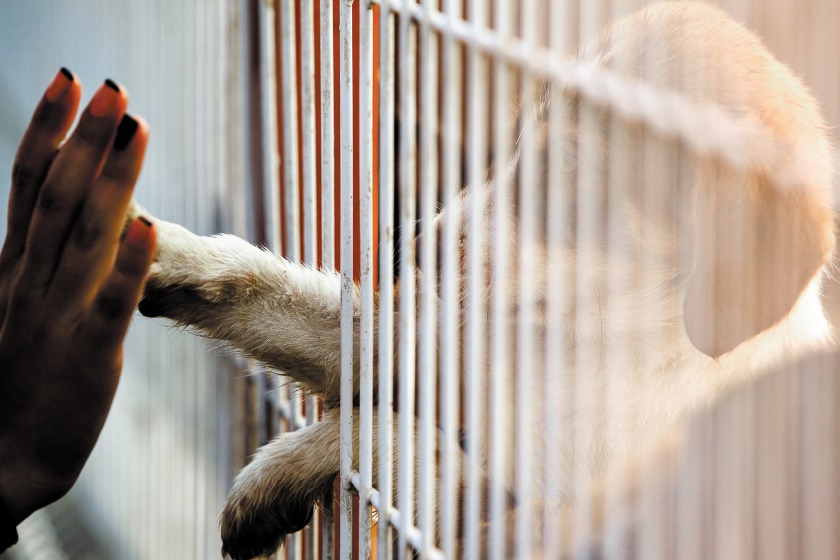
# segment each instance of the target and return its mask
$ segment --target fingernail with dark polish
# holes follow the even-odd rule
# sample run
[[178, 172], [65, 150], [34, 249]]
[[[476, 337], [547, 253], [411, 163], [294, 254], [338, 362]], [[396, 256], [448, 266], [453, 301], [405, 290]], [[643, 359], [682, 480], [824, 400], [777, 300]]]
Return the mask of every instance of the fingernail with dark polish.
[[46, 91], [45, 96], [48, 101], [55, 102], [62, 98], [69, 90], [74, 79], [73, 74], [67, 69], [62, 67], [56, 75]]
[[90, 102], [89, 109], [92, 116], [99, 117], [113, 114], [117, 108], [119, 99], [121, 95], [119, 87], [108, 79], [103, 85], [99, 87]]
[[129, 115], [125, 114], [119, 124], [114, 143], [114, 149], [120, 151], [126, 148], [137, 131], [138, 126], [138, 122]]

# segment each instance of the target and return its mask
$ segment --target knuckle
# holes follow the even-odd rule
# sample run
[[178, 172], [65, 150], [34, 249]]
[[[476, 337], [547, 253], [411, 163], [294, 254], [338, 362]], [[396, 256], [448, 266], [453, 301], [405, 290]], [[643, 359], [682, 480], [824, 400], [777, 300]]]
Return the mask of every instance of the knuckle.
[[52, 111], [50, 106], [44, 103], [40, 103], [36, 108], [31, 119], [32, 124], [37, 127], [43, 127], [52, 124], [55, 118], [54, 112]]
[[72, 236], [72, 242], [77, 248], [83, 251], [88, 251], [94, 247], [103, 236], [102, 225], [94, 221], [84, 219], [80, 219], [76, 224]]
[[129, 159], [119, 156], [120, 152], [114, 152], [109, 157], [102, 171], [102, 177], [106, 178], [112, 182], [118, 187], [122, 189], [128, 189], [131, 185], [128, 178], [131, 164]]
[[87, 118], [83, 117], [73, 136], [73, 140], [89, 147], [98, 152], [104, 151], [105, 148], [110, 145], [111, 140], [114, 130], [114, 126], [110, 119], [103, 119], [109, 122], [93, 122]]
[[24, 189], [35, 182], [36, 178], [36, 173], [32, 168], [20, 162], [14, 162], [12, 169], [12, 186], [13, 190], [17, 190]]
[[114, 294], [103, 294], [96, 300], [96, 311], [99, 315], [108, 320], [116, 320], [126, 315], [128, 311], [128, 306], [123, 298]]
[[[14, 293], [10, 299], [8, 309], [11, 316], [16, 318], [16, 323], [21, 324], [25, 324], [30, 322], [32, 318], [32, 312], [36, 305], [36, 298], [28, 291], [19, 291]], [[32, 338], [38, 342], [43, 342], [46, 337], [46, 330], [37, 328], [32, 334]]]
[[37, 324], [32, 325], [30, 332], [30, 338], [32, 342], [39, 346], [45, 343], [49, 337], [50, 333], [50, 329], [45, 325], [40, 323], [35, 323]]
[[58, 189], [53, 184], [46, 184], [43, 189], [38, 199], [38, 207], [39, 211], [45, 214], [53, 214], [61, 212], [67, 205], [67, 200], [63, 196], [59, 194]]

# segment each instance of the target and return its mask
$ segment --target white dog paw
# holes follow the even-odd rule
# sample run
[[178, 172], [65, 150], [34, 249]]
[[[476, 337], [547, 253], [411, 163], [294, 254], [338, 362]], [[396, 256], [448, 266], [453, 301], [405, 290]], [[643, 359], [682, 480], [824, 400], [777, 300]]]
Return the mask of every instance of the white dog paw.
[[[151, 317], [163, 316], [183, 322], [192, 323], [201, 318], [210, 306], [234, 300], [247, 289], [237, 275], [237, 257], [251, 247], [247, 242], [231, 236], [202, 237], [194, 234], [181, 226], [150, 217], [157, 231], [157, 244], [154, 260], [149, 269], [143, 298], [138, 308], [142, 314]], [[128, 219], [133, 219], [134, 215], [147, 215], [133, 204]]]

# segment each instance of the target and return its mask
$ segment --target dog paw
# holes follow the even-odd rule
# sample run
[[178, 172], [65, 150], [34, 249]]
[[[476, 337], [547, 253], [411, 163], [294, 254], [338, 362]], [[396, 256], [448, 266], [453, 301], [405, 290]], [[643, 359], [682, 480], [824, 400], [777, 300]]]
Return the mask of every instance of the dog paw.
[[222, 537], [223, 543], [222, 554], [234, 560], [247, 560], [272, 555], [284, 543], [286, 535], [302, 530], [311, 520], [315, 504], [305, 505], [299, 504], [269, 507], [255, 509], [246, 502], [228, 503], [222, 517]]
[[222, 554], [234, 560], [247, 560], [272, 555], [285, 540], [286, 535], [302, 530], [312, 519], [317, 495], [302, 495], [292, 496], [269, 484], [259, 474], [251, 473], [247, 469], [238, 476], [221, 516], [221, 534], [223, 543]]
[[207, 310], [208, 306], [219, 301], [221, 297], [220, 280], [211, 258], [213, 251], [212, 239], [200, 237], [177, 225], [158, 220], [153, 220], [157, 231], [157, 244], [155, 258], [149, 269], [143, 297], [139, 305], [139, 312], [148, 317], [166, 317], [187, 323], [192, 323], [196, 314], [200, 315]]
[[196, 286], [186, 285], [166, 285], [155, 281], [154, 277], [150, 276], [148, 280], [142, 297], [138, 305], [139, 312], [146, 317], [166, 317], [187, 324], [195, 324], [212, 304], [203, 296]]
[[242, 256], [257, 250], [246, 242], [233, 236], [225, 235], [206, 237], [196, 235], [182, 226], [151, 217], [142, 207], [133, 202], [129, 207], [126, 225], [139, 216], [150, 217], [157, 231], [157, 243], [155, 255], [147, 276], [146, 288], [138, 309], [143, 315], [151, 317], [166, 317], [191, 324], [208, 312], [211, 305], [234, 300], [248, 289], [248, 275], [238, 273], [243, 268], [239, 265]]
[[325, 413], [322, 421], [293, 432], [281, 435], [260, 449], [251, 463], [236, 477], [221, 517], [223, 552], [234, 560], [245, 560], [274, 553], [287, 535], [302, 530], [311, 520], [316, 503], [329, 503], [334, 480], [339, 468], [339, 425], [337, 408]]

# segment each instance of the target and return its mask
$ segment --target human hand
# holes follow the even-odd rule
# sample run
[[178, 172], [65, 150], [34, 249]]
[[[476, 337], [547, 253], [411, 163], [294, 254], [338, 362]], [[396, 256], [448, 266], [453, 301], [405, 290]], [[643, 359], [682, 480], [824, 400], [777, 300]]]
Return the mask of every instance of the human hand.
[[62, 497], [75, 482], [101, 431], [117, 386], [121, 367], [122, 343], [154, 252], [155, 230], [143, 217], [133, 221], [120, 241], [127, 209], [141, 166], [148, 138], [148, 127], [142, 119], [125, 115], [128, 99], [124, 89], [109, 81], [100, 87], [83, 113], [74, 134], [59, 148], [75, 118], [81, 95], [81, 83], [62, 68], [39, 103], [17, 153], [13, 168], [6, 237], [0, 256], [0, 499], [16, 524], [36, 510]]

